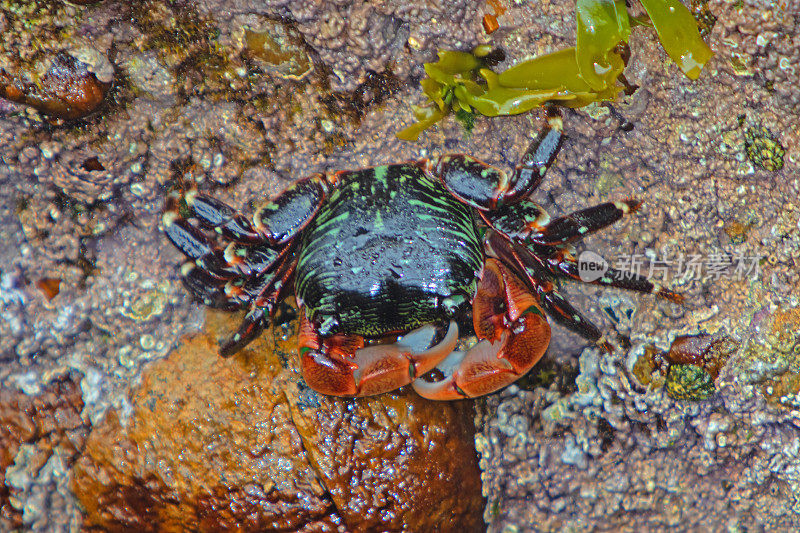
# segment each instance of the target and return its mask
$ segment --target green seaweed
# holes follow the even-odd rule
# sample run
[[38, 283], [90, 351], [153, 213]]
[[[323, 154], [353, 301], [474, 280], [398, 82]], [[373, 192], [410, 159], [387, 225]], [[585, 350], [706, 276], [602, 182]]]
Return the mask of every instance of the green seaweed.
[[677, 0], [642, 0], [641, 2], [648, 14], [655, 28], [662, 46], [670, 57], [688, 78], [694, 80], [698, 78], [705, 64], [714, 54], [701, 38], [695, 19], [687, 8]]
[[598, 0], [578, 0], [576, 7], [577, 37], [576, 56], [578, 68], [581, 77], [594, 91], [601, 91], [614, 83], [624, 67], [624, 63], [620, 55], [615, 50], [619, 42], [627, 42], [630, 34], [630, 22], [624, 1]]
[[621, 90], [628, 87], [622, 76], [627, 60], [627, 43], [633, 26], [653, 26], [665, 50], [687, 77], [697, 79], [704, 65], [713, 54], [701, 39], [696, 22], [687, 8], [677, 0], [643, 0], [642, 4], [649, 15], [649, 20], [640, 20], [630, 16], [623, 0], [578, 0], [576, 6], [577, 32], [577, 46], [529, 59], [499, 73], [490, 68], [494, 63], [490, 46], [483, 45], [470, 52], [439, 50], [438, 61], [423, 65], [427, 75], [421, 82], [423, 91], [433, 105], [413, 108], [417, 122], [396, 134], [400, 139], [415, 141], [423, 131], [453, 112], [479, 113], [486, 116], [513, 115], [526, 112], [550, 101], [568, 107], [581, 107], [591, 103], [614, 100]]

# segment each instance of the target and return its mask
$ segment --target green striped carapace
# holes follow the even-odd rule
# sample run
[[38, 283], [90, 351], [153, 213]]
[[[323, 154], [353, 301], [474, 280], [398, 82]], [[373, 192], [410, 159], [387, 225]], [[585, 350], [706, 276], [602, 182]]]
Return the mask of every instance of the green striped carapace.
[[[601, 332], [560, 296], [552, 281], [556, 277], [579, 278], [573, 243], [636, 209], [640, 203], [632, 200], [605, 203], [552, 220], [542, 208], [528, 199], [555, 158], [562, 141], [560, 119], [551, 119], [510, 175], [466, 155], [449, 155], [432, 159], [310, 176], [299, 180], [257, 210], [251, 220], [220, 201], [193, 191], [171, 198], [162, 222], [167, 236], [188, 259], [180, 271], [190, 293], [209, 306], [249, 310], [238, 331], [219, 347], [223, 357], [233, 354], [261, 333], [281, 300], [294, 294], [300, 309], [299, 351], [304, 379], [313, 389], [326, 394], [357, 396], [376, 394], [410, 384], [422, 395], [437, 400], [479, 396], [508, 385], [528, 371], [546, 351], [551, 333], [543, 311], [592, 341], [603, 343]], [[636, 275], [617, 276], [613, 269], [592, 283], [657, 294], [675, 300], [678, 296]], [[465, 351], [456, 350], [460, 332], [473, 333], [479, 341]]]

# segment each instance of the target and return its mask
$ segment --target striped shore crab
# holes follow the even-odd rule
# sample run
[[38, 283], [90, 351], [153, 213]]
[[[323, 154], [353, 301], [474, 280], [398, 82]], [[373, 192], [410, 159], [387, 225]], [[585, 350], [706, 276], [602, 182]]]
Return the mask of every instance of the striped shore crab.
[[[219, 347], [221, 356], [231, 356], [260, 334], [283, 299], [294, 294], [300, 313], [299, 351], [303, 376], [311, 388], [328, 395], [368, 396], [411, 384], [420, 395], [437, 400], [481, 396], [510, 384], [529, 371], [544, 354], [551, 336], [545, 313], [590, 340], [607, 346], [601, 331], [570, 305], [552, 284], [555, 277], [580, 279], [573, 243], [635, 211], [641, 203], [631, 200], [605, 203], [554, 219], [529, 199], [558, 153], [563, 140], [560, 116], [552, 116], [510, 175], [465, 154], [447, 155], [431, 159], [309, 176], [297, 181], [254, 212], [251, 220], [220, 201], [193, 191], [172, 195], [162, 220], [165, 234], [188, 259], [181, 268], [181, 277], [189, 292], [208, 306], [248, 310], [238, 330]], [[639, 291], [677, 300], [679, 296], [635, 274], [620, 275], [612, 269], [593, 283]], [[474, 333], [479, 342], [464, 350], [456, 350], [460, 332]]]

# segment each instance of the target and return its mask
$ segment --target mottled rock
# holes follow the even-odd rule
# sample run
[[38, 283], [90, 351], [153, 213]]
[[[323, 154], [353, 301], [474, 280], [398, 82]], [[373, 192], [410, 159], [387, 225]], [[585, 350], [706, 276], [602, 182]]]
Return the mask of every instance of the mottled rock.
[[428, 402], [409, 392], [362, 400], [320, 397], [302, 383], [292, 369], [294, 336], [283, 340], [267, 333], [231, 360], [216, 355], [217, 328], [222, 320], [229, 329], [239, 321], [223, 313], [210, 313], [209, 333], [194, 336], [166, 358], [152, 366], [131, 398], [133, 417], [125, 429], [113, 413], [91, 434], [84, 453], [75, 468], [73, 489], [86, 512], [85, 527], [104, 530], [238, 529], [268, 531], [342, 531], [346, 530], [421, 531], [437, 525], [441, 531], [479, 530], [483, 505], [476, 459], [472, 444], [471, 406]]
[[759, 318], [757, 331], [745, 346], [741, 368], [742, 376], [752, 382], [759, 383], [763, 394], [770, 403], [790, 410], [796, 415], [800, 409], [800, 307], [770, 314], [765, 313]]
[[[62, 459], [69, 463], [77, 456], [84, 443], [87, 431], [81, 416], [83, 405], [77, 374], [73, 373], [56, 379], [41, 392], [29, 395], [22, 391], [9, 388], [0, 389], [0, 529], [7, 530], [32, 524], [25, 519], [16, 497], [46, 464], [55, 453], [59, 453]], [[22, 446], [26, 447], [25, 457], [19, 457]]]
[[[488, 412], [479, 437], [492, 530], [744, 530], [792, 531], [800, 528], [800, 380], [792, 336], [761, 337], [773, 331], [760, 319], [797, 309], [800, 292], [800, 166], [800, 133], [797, 123], [800, 12], [793, 2], [709, 0], [705, 6], [718, 22], [704, 24], [715, 56], [695, 83], [678, 74], [649, 28], [633, 28], [627, 78], [641, 88], [612, 105], [565, 112], [566, 145], [533, 198], [555, 214], [630, 196], [646, 201], [640, 213], [585, 241], [610, 261], [645, 257], [669, 263], [656, 280], [687, 295], [685, 307], [668, 306], [649, 298], [569, 282], [562, 285], [571, 302], [609, 334], [630, 338], [631, 349], [600, 355], [555, 324], [549, 353], [524, 387], [511, 387], [479, 402]], [[174, 268], [181, 258], [157, 230], [166, 190], [182, 178], [175, 163], [192, 160], [207, 173], [199, 188], [245, 210], [285, 187], [289, 180], [317, 172], [416, 159], [448, 152], [466, 152], [504, 169], [513, 168], [535, 132], [534, 117], [476, 118], [470, 136], [456, 120], [445, 120], [412, 145], [393, 137], [414, 119], [409, 105], [423, 103], [418, 80], [438, 49], [469, 49], [483, 42], [506, 49], [508, 65], [575, 43], [573, 2], [502, 2], [507, 11], [493, 35], [484, 34], [480, 19], [490, 8], [486, 1], [401, 0], [390, 2], [283, 0], [101, 2], [83, 8], [61, 0], [7, 0], [0, 5], [0, 67], [7, 71], [65, 51], [84, 62], [102, 82], [119, 73], [102, 119], [54, 126], [21, 106], [0, 98], [0, 367], [0, 387], [15, 390], [20, 383], [43, 387], [68, 367], [83, 372], [84, 415], [99, 423], [109, 408], [129, 417], [129, 391], [139, 386], [143, 368], [165, 356], [182, 335], [197, 328], [201, 311], [186, 296]], [[731, 357], [714, 382], [718, 393], [704, 402], [677, 402], [664, 393], [663, 376], [642, 353], [645, 345], [662, 355], [676, 335], [722, 332], [750, 347]], [[315, 54], [315, 71], [300, 81], [260, 73], [235, 37], [244, 31], [238, 20], [251, 16], [290, 20]], [[35, 445], [23, 444], [12, 468], [13, 495], [28, 514], [30, 527], [57, 532], [80, 515], [63, 516], [71, 494], [60, 469], [39, 469]], [[367, 106], [357, 123], [327, 104], [332, 91], [356, 97], [371, 71], [382, 72], [390, 66], [400, 85], [382, 104]], [[784, 150], [783, 168], [770, 172], [747, 159], [746, 129], [766, 126]], [[708, 272], [725, 255], [743, 255], [748, 272]], [[34, 283], [44, 277], [61, 279], [60, 292], [50, 301]], [[677, 265], [697, 257], [698, 270]], [[540, 374], [558, 370], [558, 381]]]

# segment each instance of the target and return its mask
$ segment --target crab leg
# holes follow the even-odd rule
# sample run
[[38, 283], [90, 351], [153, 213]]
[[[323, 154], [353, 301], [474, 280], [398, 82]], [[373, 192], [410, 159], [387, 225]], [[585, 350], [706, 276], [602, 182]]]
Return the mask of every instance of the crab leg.
[[263, 237], [253, 229], [252, 225], [248, 219], [230, 206], [217, 199], [201, 194], [196, 190], [191, 190], [182, 197], [191, 214], [205, 227], [212, 230], [230, 240], [252, 244], [263, 242]]
[[440, 178], [445, 187], [459, 200], [481, 211], [491, 211], [501, 206], [515, 203], [525, 198], [538, 187], [548, 168], [554, 161], [563, 141], [561, 115], [555, 115], [550, 117], [538, 136], [529, 146], [520, 163], [510, 175], [473, 157], [462, 154], [447, 155], [431, 161], [431, 171]]
[[555, 160], [564, 140], [562, 119], [560, 113], [553, 107], [548, 113], [547, 121], [527, 149], [520, 162], [515, 168], [511, 180], [511, 186], [505, 196], [510, 200], [514, 201], [524, 198], [533, 192], [540, 184], [546, 172]]
[[182, 265], [180, 269], [181, 279], [185, 287], [191, 295], [202, 302], [209, 307], [228, 310], [235, 310], [240, 308], [242, 304], [239, 300], [231, 298], [224, 290], [224, 282], [210, 275], [204, 270], [200, 268], [192, 261], [188, 261]]
[[604, 203], [551, 220], [543, 209], [535, 203], [525, 200], [517, 204], [502, 207], [492, 212], [481, 213], [483, 219], [493, 228], [510, 239], [524, 242], [529, 245], [533, 244], [553, 246], [574, 242], [620, 220], [624, 215], [635, 212], [642, 203], [635, 200], [627, 200]]
[[276, 197], [256, 210], [253, 216], [253, 224], [256, 230], [272, 245], [283, 244], [298, 234], [316, 214], [327, 196], [336, 184], [338, 179], [338, 174], [327, 175], [318, 173], [294, 182]]
[[[233, 208], [223, 202], [192, 190], [183, 195], [183, 199], [192, 216], [198, 220], [201, 225], [216, 232], [229, 240], [249, 244], [269, 243], [271, 245], [283, 244], [296, 235], [313, 217], [336, 181], [336, 175], [313, 174], [290, 185], [276, 197], [266, 203], [254, 213], [252, 222]], [[181, 198], [173, 196], [170, 200], [172, 211], [177, 211]]]
[[[683, 296], [667, 289], [661, 285], [650, 281], [647, 277], [631, 272], [627, 272], [609, 267], [601, 277], [587, 283], [624, 289], [647, 294], [653, 294], [678, 304], [684, 300]], [[578, 281], [583, 281], [580, 277], [578, 266], [578, 261], [573, 254], [560, 249], [559, 252], [550, 257], [545, 263], [550, 271], [555, 275], [569, 278]]]
[[619, 220], [625, 215], [635, 212], [640, 206], [642, 202], [635, 200], [624, 200], [615, 202], [609, 202], [593, 206], [550, 221], [541, 231], [538, 235], [534, 234], [529, 237], [530, 241], [538, 244], [551, 245], [573, 242], [612, 224]]
[[509, 385], [531, 369], [545, 352], [550, 340], [550, 329], [536, 297], [529, 292], [522, 282], [497, 259], [488, 258], [484, 266], [473, 303], [473, 326], [477, 337], [481, 340], [473, 347], [465, 352], [453, 352], [436, 367], [445, 377], [437, 381], [430, 381], [424, 377], [413, 382], [414, 389], [421, 395], [430, 399], [447, 400], [484, 395]]
[[431, 370], [453, 350], [458, 339], [458, 326], [451, 321], [443, 338], [437, 342], [438, 334], [437, 328], [431, 325], [421, 327], [408, 333], [393, 344], [381, 344], [365, 347], [363, 337], [336, 335], [322, 340], [306, 315], [305, 308], [300, 308], [301, 322], [299, 338], [299, 349], [303, 376], [310, 387], [323, 394], [346, 396], [367, 396], [390, 391], [410, 383], [419, 376]]
[[222, 342], [219, 348], [219, 354], [223, 357], [229, 357], [243, 348], [258, 336], [268, 324], [279, 302], [285, 298], [290, 288], [295, 265], [294, 256], [285, 256], [274, 272], [264, 272], [253, 282], [239, 283], [229, 282], [225, 287], [225, 292], [230, 299], [249, 303], [249, 311], [245, 316], [237, 331]]

